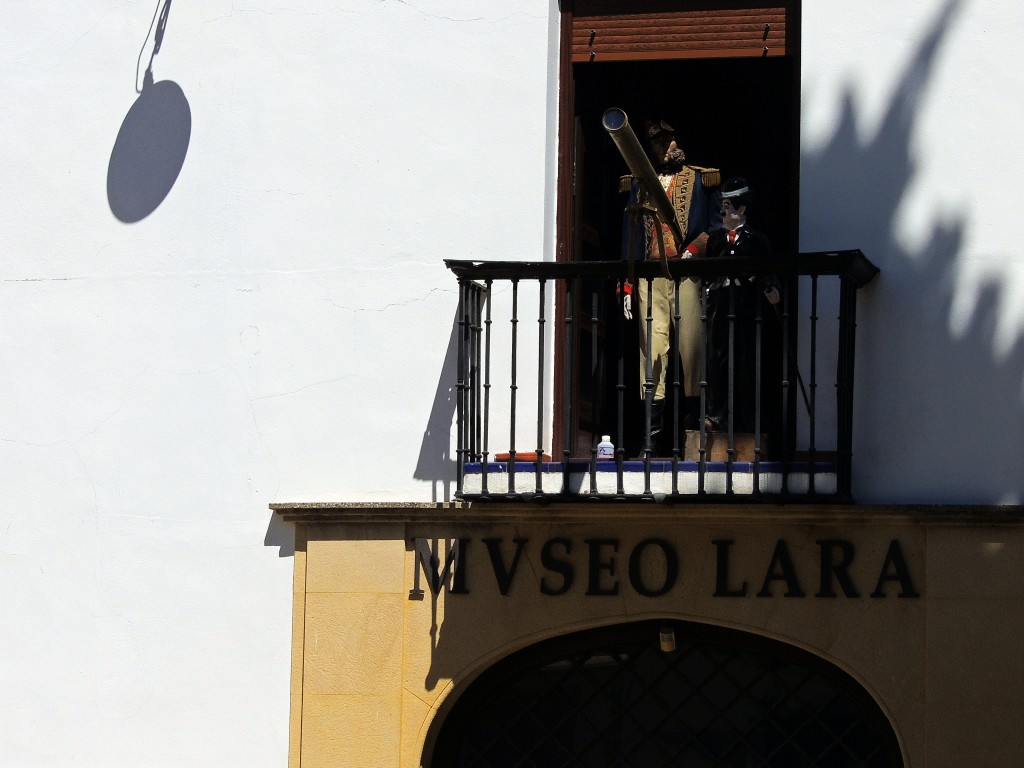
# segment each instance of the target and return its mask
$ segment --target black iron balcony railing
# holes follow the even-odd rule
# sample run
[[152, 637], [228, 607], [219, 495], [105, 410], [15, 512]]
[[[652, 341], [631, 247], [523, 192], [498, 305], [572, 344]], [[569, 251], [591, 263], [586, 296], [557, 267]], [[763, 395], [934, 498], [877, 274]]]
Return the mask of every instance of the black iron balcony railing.
[[[669, 290], [674, 294], [670, 336], [677, 341], [685, 332], [678, 296], [682, 285], [697, 284], [700, 304], [700, 392], [686, 392], [679, 355], [672, 351], [663, 378], [664, 399], [655, 401], [656, 373], [651, 362], [641, 363], [641, 344], [649, 362], [653, 311], [634, 300], [631, 320], [622, 312], [622, 289], [630, 281], [634, 293], [650, 292], [663, 271], [657, 262], [636, 262], [631, 277], [627, 262], [482, 262], [446, 260], [460, 284], [457, 402], [457, 496], [463, 499], [553, 501], [589, 499], [676, 501], [851, 501], [854, 354], [857, 290], [872, 280], [879, 271], [859, 250], [804, 254], [772, 261], [731, 258], [669, 262]], [[777, 304], [761, 298], [760, 285], [777, 288]], [[603, 435], [614, 442], [613, 458], [601, 459]], [[520, 329], [527, 321], [536, 323], [536, 332]], [[535, 445], [520, 447], [525, 434]]]

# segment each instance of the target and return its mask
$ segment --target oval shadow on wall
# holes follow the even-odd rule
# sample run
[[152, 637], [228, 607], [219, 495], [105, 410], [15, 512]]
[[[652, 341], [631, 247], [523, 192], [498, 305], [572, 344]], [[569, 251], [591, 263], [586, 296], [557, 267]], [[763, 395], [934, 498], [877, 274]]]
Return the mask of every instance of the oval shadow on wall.
[[172, 188], [182, 168], [190, 140], [191, 126], [191, 110], [182, 89], [173, 81], [166, 80], [146, 85], [124, 119], [111, 152], [107, 177], [107, 195], [110, 208], [115, 217], [123, 222], [134, 223], [146, 217], [160, 205]]

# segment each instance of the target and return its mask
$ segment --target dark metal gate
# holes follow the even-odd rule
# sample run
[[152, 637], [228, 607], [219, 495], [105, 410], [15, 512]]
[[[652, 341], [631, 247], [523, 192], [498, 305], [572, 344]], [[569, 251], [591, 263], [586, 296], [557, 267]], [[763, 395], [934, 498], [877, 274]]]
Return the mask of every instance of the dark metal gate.
[[[473, 682], [457, 700], [438, 732], [430, 768], [474, 766], [523, 767], [697, 766], [759, 767], [854, 766], [903, 767], [901, 753], [892, 727], [873, 699], [846, 673], [803, 650], [742, 632], [684, 622], [639, 622], [573, 634], [540, 643], [504, 659]], [[669, 631], [676, 650], [663, 650], [660, 636]]]

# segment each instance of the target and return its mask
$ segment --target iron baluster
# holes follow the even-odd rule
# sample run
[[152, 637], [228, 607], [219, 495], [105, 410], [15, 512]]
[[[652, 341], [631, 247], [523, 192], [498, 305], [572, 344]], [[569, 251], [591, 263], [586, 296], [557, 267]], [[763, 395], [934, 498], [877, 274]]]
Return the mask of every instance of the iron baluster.
[[617, 300], [616, 310], [612, 315], [617, 318], [618, 338], [617, 363], [617, 428], [616, 457], [616, 497], [625, 498], [624, 483], [624, 460], [625, 454], [624, 443], [625, 435], [624, 430], [625, 384], [625, 365], [624, 360], [625, 338], [625, 320], [622, 309]]
[[470, 349], [469, 362], [470, 366], [469, 377], [470, 388], [469, 393], [471, 441], [471, 457], [475, 462], [480, 460], [481, 456], [480, 436], [481, 432], [480, 387], [480, 335], [482, 328], [480, 323], [481, 311], [481, 295], [479, 287], [476, 283], [471, 283], [470, 298]]
[[817, 327], [818, 275], [812, 275], [811, 280], [810, 340], [810, 371], [809, 426], [808, 477], [808, 493], [815, 494], [816, 440], [816, 350]]
[[[672, 495], [679, 495], [678, 478], [680, 451], [680, 437], [679, 428], [681, 403], [680, 394], [680, 355], [676, 353], [673, 357], [673, 398], [674, 406], [672, 460]], [[680, 278], [675, 278], [673, 282], [674, 300], [674, 333], [677, 346], [681, 344], [682, 334], [682, 328], [680, 308]]]
[[565, 340], [564, 369], [563, 433], [562, 492], [567, 493], [571, 484], [570, 462], [572, 447], [572, 424], [575, 411], [572, 400], [572, 373], [573, 297], [575, 286], [572, 278], [565, 281]]
[[765, 299], [758, 295], [755, 305], [754, 373], [755, 377], [754, 396], [754, 455], [752, 485], [753, 495], [760, 495], [760, 465], [762, 450], [762, 355], [763, 333], [763, 306]]
[[545, 298], [546, 280], [541, 279], [539, 283], [538, 334], [538, 370], [537, 393], [537, 450], [535, 462], [535, 494], [543, 495], [542, 462], [543, 458], [543, 425], [544, 403], [545, 323]]
[[838, 463], [837, 470], [837, 494], [851, 498], [852, 456], [853, 390], [854, 360], [856, 318], [856, 287], [851, 279], [843, 275], [840, 282], [840, 323], [837, 380], [837, 405], [838, 419], [837, 442]]
[[515, 495], [516, 455], [515, 445], [516, 429], [517, 368], [517, 336], [518, 314], [518, 295], [519, 279], [513, 278], [512, 283], [511, 349], [510, 418], [509, 457], [507, 466], [508, 470], [508, 484], [507, 493], [510, 497]]
[[[783, 376], [781, 384], [782, 392], [782, 424], [787, 426], [783, 430], [781, 491], [783, 495], [788, 494], [789, 467], [791, 444], [789, 433], [789, 409], [790, 397], [789, 393], [790, 377], [796, 364], [793, 358], [796, 356], [790, 354], [789, 323], [790, 314], [791, 290], [786, 290], [783, 295], [782, 306], [782, 366]], [[793, 281], [789, 281], [791, 286]]]
[[457, 366], [456, 401], [456, 466], [457, 472], [456, 495], [461, 496], [464, 484], [465, 465], [467, 458], [466, 438], [464, 430], [464, 400], [466, 383], [465, 378], [465, 311], [467, 284], [468, 280], [459, 280], [459, 301], [457, 314], [458, 320]]
[[487, 279], [485, 283], [485, 297], [486, 311], [484, 345], [485, 349], [484, 356], [484, 381], [483, 385], [484, 393], [483, 409], [484, 413], [481, 472], [481, 491], [484, 496], [488, 495], [488, 465], [489, 427], [490, 369], [491, 339], [491, 329], [492, 319], [491, 315], [492, 301], [492, 279]]
[[705, 484], [707, 468], [707, 418], [709, 351], [709, 324], [708, 309], [710, 301], [709, 289], [702, 287], [701, 294], [701, 358], [700, 397], [698, 467], [698, 495], [706, 494]]
[[596, 426], [599, 414], [598, 379], [599, 368], [598, 363], [598, 340], [597, 336], [599, 317], [597, 283], [592, 281], [591, 296], [591, 304], [592, 308], [590, 321], [591, 325], [591, 391], [592, 395], [591, 410], [591, 454], [590, 477], [590, 493], [593, 497], [598, 495], [597, 482], [597, 443], [598, 439]]
[[727, 361], [728, 373], [727, 420], [726, 473], [726, 494], [733, 494], [733, 467], [735, 444], [735, 434], [734, 430], [736, 418], [735, 383], [736, 372], [735, 365], [736, 343], [736, 290], [738, 278], [734, 277], [729, 280], [728, 293], [728, 357]]
[[[645, 366], [644, 399], [644, 487], [643, 497], [648, 498], [654, 498], [651, 489], [651, 459], [653, 450], [652, 441], [652, 413], [654, 404], [655, 386], [653, 376], [652, 341], [653, 329], [653, 278], [648, 277], [646, 281], [647, 297], [647, 308], [645, 322], [646, 332], [645, 343], [646, 359]], [[655, 226], [656, 233], [661, 231]]]

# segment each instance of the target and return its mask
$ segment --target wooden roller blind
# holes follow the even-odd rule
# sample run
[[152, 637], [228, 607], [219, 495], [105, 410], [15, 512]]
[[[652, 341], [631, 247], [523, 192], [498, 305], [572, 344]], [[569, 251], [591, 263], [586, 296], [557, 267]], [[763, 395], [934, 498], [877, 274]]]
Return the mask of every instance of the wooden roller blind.
[[797, 34], [796, 0], [756, 0], [745, 2], [729, 0], [574, 0], [571, 49], [573, 62], [657, 59], [782, 56], [792, 52]]

